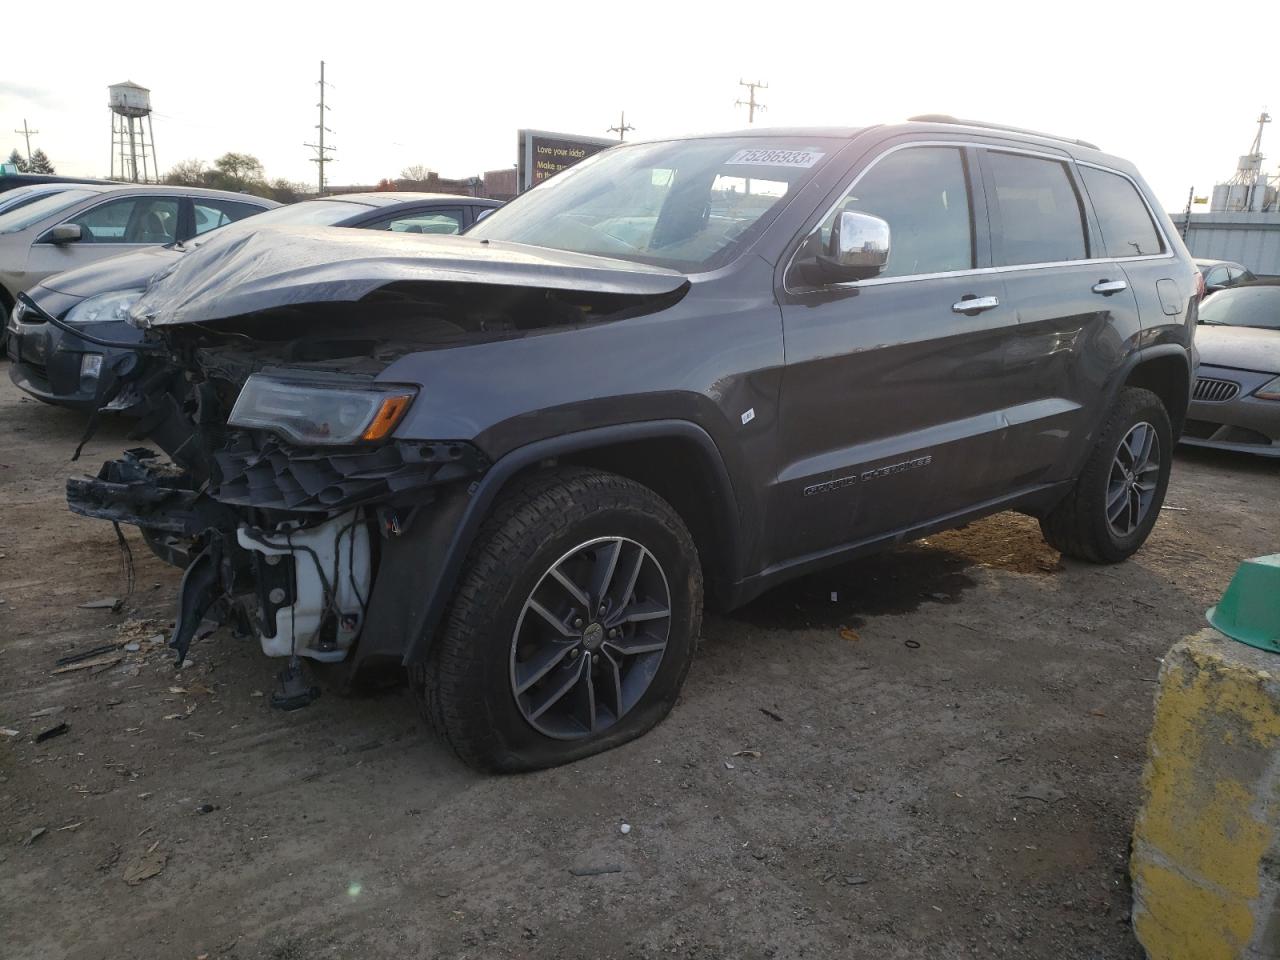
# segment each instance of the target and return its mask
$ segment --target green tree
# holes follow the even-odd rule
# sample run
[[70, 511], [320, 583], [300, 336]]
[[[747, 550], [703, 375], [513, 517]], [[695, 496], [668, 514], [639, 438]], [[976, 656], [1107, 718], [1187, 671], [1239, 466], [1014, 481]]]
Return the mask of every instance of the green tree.
[[31, 155], [28, 165], [29, 171], [36, 174], [53, 174], [57, 172], [49, 159], [42, 149], [38, 148]]
[[29, 172], [29, 166], [27, 160], [23, 158], [16, 148], [14, 148], [8, 158], [8, 163], [16, 165], [19, 172]]
[[171, 185], [194, 186], [206, 186], [208, 172], [203, 161], [193, 158], [174, 165], [164, 177], [164, 182]]
[[264, 172], [261, 162], [255, 156], [245, 153], [228, 152], [214, 161], [214, 166], [218, 172], [228, 179], [242, 183], [247, 183], [263, 180]]

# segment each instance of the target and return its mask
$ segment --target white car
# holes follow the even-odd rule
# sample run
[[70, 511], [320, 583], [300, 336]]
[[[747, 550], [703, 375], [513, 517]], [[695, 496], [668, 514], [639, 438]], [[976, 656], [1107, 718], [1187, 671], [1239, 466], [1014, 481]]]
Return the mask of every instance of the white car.
[[176, 186], [117, 184], [66, 184], [66, 188], [0, 213], [0, 313], [7, 315], [18, 295], [50, 275], [137, 250], [186, 240], [216, 227], [279, 206], [275, 201], [233, 192]]

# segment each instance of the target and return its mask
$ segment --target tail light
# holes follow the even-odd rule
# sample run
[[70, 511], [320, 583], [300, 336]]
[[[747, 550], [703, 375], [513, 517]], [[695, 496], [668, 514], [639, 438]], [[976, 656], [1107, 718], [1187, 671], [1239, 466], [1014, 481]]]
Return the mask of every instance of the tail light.
[[1195, 270], [1195, 288], [1194, 295], [1197, 300], [1203, 300], [1205, 293], [1205, 281], [1204, 274], [1198, 269]]

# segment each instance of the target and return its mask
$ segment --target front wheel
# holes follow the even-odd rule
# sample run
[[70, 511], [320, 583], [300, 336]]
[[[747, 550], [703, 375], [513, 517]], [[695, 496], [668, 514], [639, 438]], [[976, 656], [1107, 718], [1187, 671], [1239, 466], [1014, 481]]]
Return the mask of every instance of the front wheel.
[[553, 766], [603, 751], [647, 732], [669, 712], [688, 671], [701, 620], [702, 580], [697, 553], [687, 528], [671, 506], [650, 489], [616, 474], [565, 468], [536, 476], [503, 498], [476, 541], [429, 661], [414, 674], [428, 720], [465, 762], [482, 770], [519, 771]]
[[1144, 543], [1157, 519], [1167, 490], [1172, 462], [1173, 440], [1167, 411], [1157, 395], [1142, 388], [1124, 388], [1072, 491], [1040, 522], [1046, 541], [1065, 555], [1094, 563], [1116, 563], [1129, 557]]

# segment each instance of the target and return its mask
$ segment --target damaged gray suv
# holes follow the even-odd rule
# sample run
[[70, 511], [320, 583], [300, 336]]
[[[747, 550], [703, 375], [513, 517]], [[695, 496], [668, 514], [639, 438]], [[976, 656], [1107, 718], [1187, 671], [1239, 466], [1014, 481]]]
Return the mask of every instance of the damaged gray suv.
[[[296, 689], [299, 658], [338, 663], [347, 683], [389, 664], [407, 669], [431, 722], [462, 759], [478, 768], [510, 771], [552, 766], [620, 744], [650, 729], [670, 710], [690, 666], [704, 602], [731, 609], [783, 580], [1002, 510], [1036, 515], [1050, 544], [1073, 558], [1114, 563], [1137, 551], [1157, 520], [1189, 398], [1200, 275], [1135, 169], [1089, 144], [988, 124], [933, 117], [873, 128], [760, 131], [616, 147], [579, 164], [495, 212], [464, 237], [427, 237], [302, 228], [235, 232], [187, 255], [131, 309], [132, 322], [148, 331], [142, 354], [103, 373], [102, 402], [127, 390], [147, 407], [139, 428], [164, 454], [138, 449], [67, 486], [72, 511], [137, 526], [157, 554], [185, 567], [172, 643], [180, 660], [203, 620], [222, 620], [296, 666], [282, 675]], [[307, 699], [285, 684], [284, 706]]]

